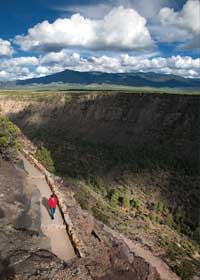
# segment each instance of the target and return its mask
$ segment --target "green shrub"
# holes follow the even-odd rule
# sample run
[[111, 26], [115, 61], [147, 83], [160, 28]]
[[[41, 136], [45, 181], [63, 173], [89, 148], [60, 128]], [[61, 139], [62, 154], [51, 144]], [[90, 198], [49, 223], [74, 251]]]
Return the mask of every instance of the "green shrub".
[[182, 263], [175, 265], [173, 269], [181, 278], [181, 279], [186, 280], [192, 280], [195, 275], [195, 273], [196, 273], [194, 268], [191, 262], [187, 260], [184, 260]]
[[193, 257], [194, 253], [195, 255], [196, 249], [196, 248], [192, 242], [186, 239], [181, 242], [181, 246], [183, 247], [186, 252], [188, 256]]
[[118, 206], [119, 200], [119, 195], [118, 191], [112, 190], [109, 194], [110, 202], [110, 206], [114, 208], [116, 208]]
[[107, 216], [104, 212], [103, 214], [103, 211], [99, 209], [95, 206], [93, 207], [92, 208], [92, 212], [95, 217], [103, 223], [109, 225], [109, 219], [108, 214]]
[[0, 147], [6, 147], [4, 146], [8, 145], [9, 142], [7, 137], [5, 136], [1, 136], [0, 139]]
[[125, 208], [129, 209], [130, 207], [130, 200], [129, 195], [127, 192], [123, 197], [123, 201], [122, 206]]
[[183, 258], [187, 257], [187, 253], [186, 252], [180, 245], [175, 242], [171, 242], [166, 245], [167, 253], [167, 257], [171, 260], [169, 261], [175, 262], [179, 259], [183, 259]]
[[173, 215], [172, 213], [168, 213], [168, 214], [165, 221], [166, 225], [167, 225], [171, 228], [173, 228], [174, 224], [174, 220]]
[[155, 206], [155, 210], [159, 213], [163, 213], [165, 209], [165, 207], [164, 203], [159, 201]]
[[110, 204], [111, 207], [115, 208], [119, 206], [122, 207], [129, 209], [130, 207], [130, 202], [129, 193], [125, 193], [125, 194], [122, 193], [118, 190], [111, 190], [108, 195], [108, 197]]
[[156, 211], [152, 211], [149, 216], [149, 217], [152, 222], [156, 222], [157, 220], [157, 216], [155, 212]]
[[178, 207], [175, 212], [174, 218], [176, 223], [180, 225], [184, 222], [185, 217], [185, 213], [182, 207]]
[[90, 209], [88, 196], [86, 192], [85, 194], [85, 192], [80, 190], [81, 191], [76, 192], [74, 196], [75, 198], [79, 203], [82, 209], [87, 210], [89, 210]]
[[131, 200], [130, 204], [131, 202], [131, 207], [138, 209], [140, 208], [141, 202], [141, 201], [137, 199], [135, 199]]
[[86, 181], [87, 184], [91, 186], [94, 191], [98, 194], [103, 195], [101, 196], [105, 197], [107, 196], [107, 192], [106, 187], [103, 182], [99, 177], [95, 176], [90, 176]]
[[41, 148], [37, 150], [36, 155], [35, 154], [36, 159], [42, 163], [49, 172], [54, 173], [55, 171], [54, 163], [52, 159], [50, 151], [43, 146], [41, 146]]
[[20, 132], [19, 128], [6, 118], [4, 117], [0, 117], [0, 153], [3, 158], [10, 159], [14, 157], [17, 150], [18, 150], [19, 146], [18, 138], [20, 134]]

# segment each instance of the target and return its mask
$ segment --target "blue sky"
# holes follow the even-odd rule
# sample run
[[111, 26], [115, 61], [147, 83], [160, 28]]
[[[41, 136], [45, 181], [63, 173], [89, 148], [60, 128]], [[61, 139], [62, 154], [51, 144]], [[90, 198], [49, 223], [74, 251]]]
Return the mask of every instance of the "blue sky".
[[199, 78], [200, 74], [199, 66], [200, 34], [200, 5], [198, 0], [110, 0], [104, 1], [72, 0], [68, 1], [60, 0], [9, 0], [1, 2], [0, 17], [0, 81], [19, 79], [42, 76], [61, 71], [67, 68], [80, 71], [98, 71], [113, 72], [136, 71], [152, 71], [160, 73], [175, 74], [186, 77]]

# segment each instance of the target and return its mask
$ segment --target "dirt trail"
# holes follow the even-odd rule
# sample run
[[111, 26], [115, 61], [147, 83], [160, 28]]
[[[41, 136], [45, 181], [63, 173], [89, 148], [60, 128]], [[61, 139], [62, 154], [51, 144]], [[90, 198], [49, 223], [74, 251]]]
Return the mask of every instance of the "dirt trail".
[[132, 241], [121, 234], [117, 233], [113, 230], [109, 228], [106, 226], [103, 227], [107, 230], [105, 231], [112, 233], [113, 236], [119, 239], [119, 237], [123, 240], [136, 256], [140, 257], [146, 261], [147, 263], [151, 264], [152, 267], [156, 268], [156, 269], [162, 280], [181, 280], [169, 267], [163, 260], [158, 257], [154, 256], [150, 251], [145, 249], [139, 244]]
[[155, 256], [153, 256], [151, 252], [141, 247], [140, 245], [133, 242], [127, 239], [125, 239], [126, 243], [133, 252], [137, 255], [143, 258], [154, 267], [155, 267], [157, 271], [162, 278], [164, 280], [180, 280], [180, 278], [174, 273], [171, 270], [162, 260]]
[[21, 155], [20, 157], [23, 161], [25, 170], [28, 174], [27, 183], [30, 184], [34, 184], [41, 194], [40, 198], [41, 226], [41, 230], [45, 236], [49, 238], [51, 245], [51, 251], [61, 259], [67, 261], [75, 257], [75, 253], [72, 245], [66, 231], [66, 227], [64, 223], [59, 209], [57, 207], [55, 220], [51, 220], [49, 213], [47, 201], [51, 194], [51, 191], [49, 187], [43, 174], [40, 173], [34, 166], [29, 163], [25, 157]]

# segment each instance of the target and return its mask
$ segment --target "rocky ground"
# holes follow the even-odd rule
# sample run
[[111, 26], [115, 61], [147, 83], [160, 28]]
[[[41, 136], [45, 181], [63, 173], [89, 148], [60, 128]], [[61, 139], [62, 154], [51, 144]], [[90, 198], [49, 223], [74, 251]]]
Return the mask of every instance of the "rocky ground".
[[0, 217], [1, 221], [0, 228], [0, 255], [1, 261], [0, 272], [3, 279], [12, 278], [13, 275], [18, 272], [17, 266], [25, 259], [29, 258], [31, 254], [38, 250], [40, 247], [48, 249], [49, 245], [48, 241], [40, 232], [40, 214], [39, 207], [36, 201], [34, 207], [30, 207], [31, 202], [30, 198], [34, 193], [34, 189], [26, 190], [26, 175], [22, 168], [21, 163], [14, 164], [10, 162], [1, 161], [0, 172]]

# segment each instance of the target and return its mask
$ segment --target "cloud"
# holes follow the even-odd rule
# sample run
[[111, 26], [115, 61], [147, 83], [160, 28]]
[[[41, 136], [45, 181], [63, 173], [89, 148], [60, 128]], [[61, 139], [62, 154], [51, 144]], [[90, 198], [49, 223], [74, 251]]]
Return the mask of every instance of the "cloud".
[[124, 55], [120, 58], [122, 59], [121, 65], [128, 71], [140, 71], [147, 72], [152, 71], [152, 72], [168, 74], [173, 74], [192, 78], [196, 77], [200, 77], [200, 68], [199, 70], [200, 59], [194, 59], [190, 57], [186, 56], [185, 57], [177, 56], [173, 56], [168, 58], [160, 57], [153, 58], [149, 59], [145, 58], [143, 59], [136, 57], [130, 56], [127, 54], [128, 55]]
[[5, 81], [11, 79], [9, 77], [9, 73], [3, 70], [1, 71], [0, 72], [0, 81]]
[[[161, 9], [159, 13], [159, 18], [163, 28], [157, 28], [157, 38], [164, 42], [186, 42], [181, 46], [187, 49], [196, 49], [200, 48], [200, 4], [199, 0], [188, 0], [180, 11], [175, 12], [174, 9], [166, 7]], [[158, 30], [162, 31], [158, 34]]]
[[35, 68], [38, 64], [38, 59], [35, 57], [19, 57], [17, 58], [13, 58], [5, 59], [7, 58], [0, 59], [0, 81], [13, 80], [20, 79], [24, 79], [31, 78], [35, 76]]
[[62, 71], [66, 69], [69, 69], [77, 71], [96, 71], [112, 73], [119, 72], [117, 73], [126, 72], [150, 72], [179, 75], [185, 77], [196, 78], [200, 78], [200, 59], [187, 56], [173, 56], [166, 58], [160, 56], [156, 57], [151, 57], [151, 55], [135, 56], [127, 54], [123, 54], [115, 56], [108, 56], [104, 55], [100, 56], [90, 56], [86, 58], [75, 52], [70, 54], [66, 49], [59, 52], [54, 52], [42, 55], [38, 58], [34, 57], [23, 57], [6, 59], [6, 58], [0, 60], [0, 81], [23, 79], [44, 76]]
[[187, 41], [181, 45], [180, 46], [179, 48], [181, 49], [188, 50], [193, 50], [197, 49], [195, 50], [200, 51], [200, 36], [196, 35], [198, 36], [193, 36], [193, 37], [188, 43]]
[[72, 5], [64, 6], [53, 7], [53, 9], [58, 11], [65, 12], [71, 12], [72, 14], [77, 13], [79, 13], [85, 17], [89, 17], [93, 19], [101, 19], [113, 9], [113, 6], [111, 2], [109, 3], [102, 3], [94, 5], [95, 4], [83, 5]]
[[43, 68], [37, 67], [37, 73], [43, 75], [51, 74], [66, 69], [70, 69], [80, 71], [97, 71], [113, 73], [118, 72], [127, 72], [138, 71], [147, 72], [152, 71], [157, 73], [174, 74], [182, 76], [191, 78], [200, 77], [200, 59], [198, 58], [195, 59], [188, 56], [172, 56], [167, 58], [161, 57], [136, 56], [132, 56], [128, 54], [123, 54], [119, 56], [115, 56], [113, 57], [104, 55], [99, 57], [93, 56], [86, 58], [81, 57], [79, 53], [69, 53], [63, 50], [59, 53], [51, 53], [40, 57], [39, 63]]
[[58, 52], [51, 52], [41, 57], [40, 62], [43, 64], [51, 64], [63, 62], [66, 58], [66, 54], [65, 51], [62, 51]]
[[6, 68], [10, 67], [10, 68], [18, 66], [22, 67], [27, 66], [34, 66], [38, 65], [38, 59], [35, 57], [16, 57], [18, 58], [2, 59], [1, 61], [1, 65], [0, 67], [2, 68]]
[[158, 0], [139, 0], [141, 1], [135, 0], [123, 0], [118, 2], [124, 2], [126, 6], [132, 7], [136, 10], [137, 10], [139, 14], [148, 19], [150, 19], [156, 16], [159, 12], [163, 5], [170, 4], [171, 1], [169, 0], [162, 1]]
[[0, 40], [0, 57], [3, 56], [12, 56], [13, 52], [13, 49], [9, 41], [1, 39]]
[[128, 55], [123, 55], [122, 57], [125, 64], [130, 65], [137, 65], [140, 67], [142, 62], [142, 64], [145, 63], [144, 65], [148, 68], [157, 68], [170, 67], [178, 69], [180, 68], [185, 69], [194, 68], [198, 68], [199, 66], [200, 58], [194, 59], [188, 56], [183, 57], [179, 55], [178, 56], [174, 56], [167, 58], [162, 57], [158, 57], [150, 59], [143, 59], [145, 60], [140, 59], [141, 63], [140, 62], [139, 66], [138, 63], [139, 62], [137, 58], [138, 57], [132, 57]]
[[155, 16], [160, 10], [164, 5], [168, 4], [169, 6], [172, 1], [173, 0], [167, 0], [163, 1], [159, 0], [139, 0], [141, 1], [135, 0], [110, 0], [103, 3], [85, 4], [83, 1], [83, 4], [75, 5], [71, 5], [71, 4], [63, 6], [55, 6], [51, 9], [59, 11], [63, 13], [67, 12], [74, 13], [80, 13], [81, 15], [95, 19], [101, 19], [107, 14], [115, 7], [123, 6], [123, 7], [136, 10], [139, 14], [146, 18], [151, 18]]
[[154, 45], [146, 24], [146, 19], [138, 14], [134, 9], [127, 9], [121, 6], [112, 9], [102, 20], [96, 20], [85, 18], [79, 14], [72, 15], [71, 18], [58, 19], [54, 22], [52, 24], [47, 21], [40, 23], [28, 30], [28, 34], [26, 36], [20, 35], [16, 36], [14, 42], [22, 47], [20, 48], [25, 51], [42, 51], [46, 52], [53, 51], [58, 51], [64, 48], [79, 48], [103, 50], [110, 49], [118, 51], [146, 49], [150, 48]]
[[161, 9], [159, 13], [160, 20], [163, 25], [171, 25], [179, 27], [187, 30], [196, 34], [200, 33], [200, 4], [199, 0], [188, 0], [184, 6], [183, 7], [181, 11], [177, 12], [173, 11], [175, 10], [167, 7]]
[[178, 28], [174, 26], [166, 26], [154, 25], [149, 28], [154, 37], [154, 38], [157, 42], [168, 43], [178, 43], [191, 42], [193, 39], [193, 35], [186, 30]]

